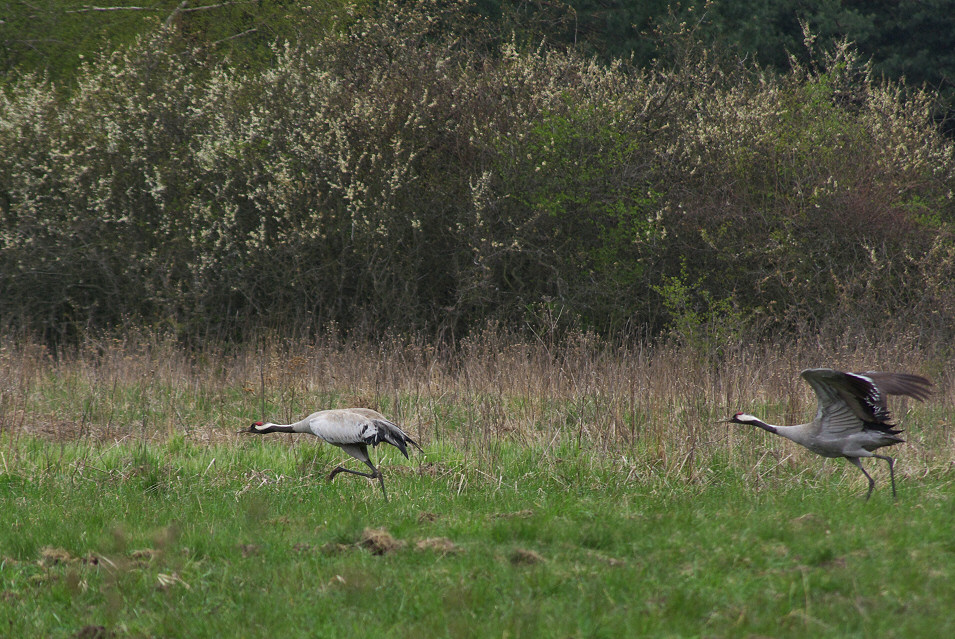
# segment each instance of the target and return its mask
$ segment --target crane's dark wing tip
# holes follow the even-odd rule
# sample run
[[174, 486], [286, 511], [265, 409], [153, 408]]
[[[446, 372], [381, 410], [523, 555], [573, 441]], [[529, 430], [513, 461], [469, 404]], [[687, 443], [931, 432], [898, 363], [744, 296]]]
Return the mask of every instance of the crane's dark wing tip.
[[390, 422], [379, 420], [375, 420], [376, 432], [374, 436], [369, 442], [376, 446], [378, 443], [385, 442], [395, 446], [406, 458], [410, 459], [406, 444], [409, 443], [423, 453], [423, 449], [400, 428], [395, 424]]
[[873, 380], [873, 381], [883, 393], [894, 395], [905, 395], [921, 401], [928, 399], [933, 393], [934, 384], [925, 377], [904, 373], [888, 373], [872, 371], [861, 374]]
[[406, 435], [407, 434], [402, 433], [397, 439], [400, 444], [396, 443], [396, 445], [406, 458], [410, 458], [407, 451], [407, 447], [404, 445], [409, 443], [413, 445], [416, 449], [422, 453], [424, 453], [424, 451], [418, 443]]

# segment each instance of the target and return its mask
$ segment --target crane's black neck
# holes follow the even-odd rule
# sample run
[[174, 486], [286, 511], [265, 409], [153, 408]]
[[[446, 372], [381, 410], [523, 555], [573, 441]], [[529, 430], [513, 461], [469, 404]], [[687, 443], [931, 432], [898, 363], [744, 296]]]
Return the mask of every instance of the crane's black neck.
[[273, 433], [274, 432], [291, 433], [295, 432], [293, 425], [281, 425], [269, 423], [264, 424], [260, 423], [255, 423], [250, 426], [249, 431], [250, 432], [261, 434]]
[[766, 423], [758, 419], [751, 419], [744, 422], [757, 427], [767, 431], [774, 434], [778, 434], [778, 428], [775, 426]]

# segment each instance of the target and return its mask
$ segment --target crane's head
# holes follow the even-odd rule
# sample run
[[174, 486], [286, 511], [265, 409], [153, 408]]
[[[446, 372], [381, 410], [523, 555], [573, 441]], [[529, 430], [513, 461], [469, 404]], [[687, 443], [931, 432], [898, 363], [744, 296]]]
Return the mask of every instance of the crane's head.
[[269, 425], [259, 421], [252, 423], [247, 431], [241, 431], [244, 432], [261, 433], [265, 433], [270, 432], [268, 429]]
[[721, 420], [725, 423], [750, 424], [755, 424], [762, 421], [752, 415], [741, 412], [738, 412], [731, 417], [732, 418], [725, 420]]

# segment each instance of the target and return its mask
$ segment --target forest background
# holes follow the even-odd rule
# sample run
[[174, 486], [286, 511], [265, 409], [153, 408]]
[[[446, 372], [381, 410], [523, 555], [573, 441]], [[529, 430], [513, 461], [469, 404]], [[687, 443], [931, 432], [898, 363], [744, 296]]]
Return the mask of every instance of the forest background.
[[502, 0], [409, 2], [328, 0], [311, 5], [295, 2], [117, 2], [100, 7], [77, 2], [11, 2], [2, 19], [0, 130], [0, 317], [5, 331], [25, 331], [55, 344], [97, 329], [144, 327], [188, 340], [235, 339], [264, 328], [295, 336], [331, 330], [359, 336], [418, 333], [452, 341], [488, 325], [646, 336], [674, 335], [709, 347], [745, 335], [899, 333], [948, 343], [955, 325], [955, 255], [952, 140], [945, 134], [955, 74], [952, 2], [507, 2]]

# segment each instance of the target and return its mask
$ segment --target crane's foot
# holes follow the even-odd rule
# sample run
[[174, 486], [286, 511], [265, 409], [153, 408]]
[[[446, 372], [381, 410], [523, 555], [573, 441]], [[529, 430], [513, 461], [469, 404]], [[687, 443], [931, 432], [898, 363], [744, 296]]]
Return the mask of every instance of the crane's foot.
[[887, 456], [877, 455], [873, 455], [884, 460], [888, 463], [890, 471], [890, 478], [892, 490], [893, 498], [897, 500], [896, 488], [894, 478], [894, 465], [895, 459], [891, 457]]
[[387, 503], [389, 501], [387, 495], [383, 479], [383, 475], [381, 474], [380, 470], [375, 470], [380, 483], [385, 502]]

